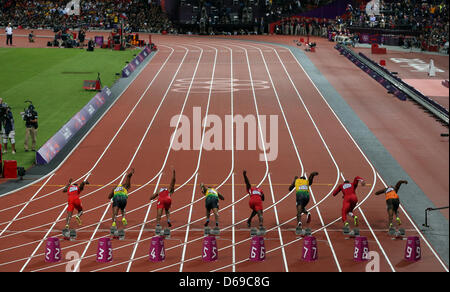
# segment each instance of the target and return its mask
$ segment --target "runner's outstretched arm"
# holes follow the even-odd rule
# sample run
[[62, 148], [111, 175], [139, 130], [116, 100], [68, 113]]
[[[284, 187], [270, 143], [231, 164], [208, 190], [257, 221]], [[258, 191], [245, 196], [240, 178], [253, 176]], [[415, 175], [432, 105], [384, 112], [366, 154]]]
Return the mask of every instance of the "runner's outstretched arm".
[[294, 180], [290, 186], [289, 187], [289, 191], [293, 191], [291, 190], [294, 189], [295, 185], [295, 182], [298, 178], [298, 176], [296, 176], [295, 175]]
[[309, 177], [308, 179], [310, 187], [313, 183], [314, 177], [319, 174], [317, 173], [319, 172], [312, 172]]
[[173, 174], [171, 182], [169, 189], [169, 193], [172, 194], [174, 193], [175, 189], [175, 180], [176, 182], [175, 174], [175, 170], [173, 170]]
[[245, 169], [243, 172], [244, 179], [246, 186], [247, 191], [249, 191], [251, 189], [251, 185], [247, 176], [246, 171]]
[[72, 182], [73, 181], [72, 178], [70, 178], [67, 185], [66, 185], [62, 191], [64, 193], [65, 193], [69, 190], [68, 189]]
[[132, 168], [130, 172], [127, 175], [126, 181], [124, 185], [124, 186], [128, 191], [131, 187], [131, 177], [133, 176], [134, 172], [134, 168]]
[[79, 189], [80, 191], [80, 192], [84, 190], [85, 185], [88, 185], [90, 183], [87, 181], [83, 181], [80, 185]]
[[399, 180], [394, 188], [397, 193], [401, 185], [401, 184], [405, 183], [403, 184], [408, 184], [408, 181], [404, 180]]
[[112, 190], [111, 191], [108, 196], [108, 198], [109, 200], [112, 199], [113, 195], [114, 196], [114, 189]]
[[383, 188], [385, 189], [377, 190], [379, 191], [375, 192], [375, 195], [379, 195], [385, 193], [387, 189], [388, 188]]

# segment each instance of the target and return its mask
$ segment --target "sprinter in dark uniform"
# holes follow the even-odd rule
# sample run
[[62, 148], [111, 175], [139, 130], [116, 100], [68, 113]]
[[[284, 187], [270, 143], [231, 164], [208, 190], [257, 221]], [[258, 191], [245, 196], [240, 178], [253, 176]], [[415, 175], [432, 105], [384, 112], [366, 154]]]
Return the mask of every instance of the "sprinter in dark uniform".
[[210, 216], [211, 210], [213, 211], [215, 218], [215, 223], [217, 228], [219, 225], [219, 216], [218, 212], [219, 206], [219, 199], [224, 201], [224, 197], [212, 187], [205, 187], [203, 183], [200, 184], [201, 191], [205, 196], [206, 219], [206, 221], [204, 225], [205, 227], [209, 225], [210, 219], [209, 220]]
[[128, 192], [131, 186], [131, 178], [134, 173], [134, 169], [130, 169], [132, 170], [127, 174], [126, 182], [115, 187], [108, 195], [108, 199], [112, 200], [112, 227], [116, 227], [116, 218], [118, 214], [119, 209], [121, 210], [122, 218], [122, 222], [125, 227], [127, 225], [127, 221], [125, 215], [125, 209], [127, 204]]

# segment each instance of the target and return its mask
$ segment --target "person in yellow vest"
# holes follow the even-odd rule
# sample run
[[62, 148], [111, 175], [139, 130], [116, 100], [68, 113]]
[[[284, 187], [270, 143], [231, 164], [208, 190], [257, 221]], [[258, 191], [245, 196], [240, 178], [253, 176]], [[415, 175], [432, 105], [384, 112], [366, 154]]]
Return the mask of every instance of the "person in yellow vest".
[[307, 223], [309, 224], [311, 220], [311, 214], [306, 209], [307, 204], [309, 203], [310, 197], [310, 187], [313, 183], [314, 177], [318, 175], [318, 172], [312, 172], [307, 180], [305, 176], [300, 176], [302, 177], [295, 176], [293, 183], [289, 186], [289, 191], [292, 191], [295, 187], [296, 195], [297, 219], [297, 228], [301, 228], [302, 225], [301, 220], [301, 215], [306, 213], [307, 217]]
[[398, 210], [400, 203], [399, 197], [397, 193], [398, 193], [401, 184], [408, 184], [408, 181], [404, 180], [399, 180], [395, 186], [396, 187], [390, 186], [389, 186], [376, 192], [375, 195], [378, 195], [385, 194], [385, 198], [387, 206], [388, 217], [389, 227], [390, 229], [393, 228], [393, 216], [395, 212], [396, 220], [398, 225], [401, 225], [401, 221], [398, 214]]
[[218, 212], [219, 206], [219, 199], [224, 201], [224, 197], [215, 189], [211, 187], [205, 187], [203, 183], [201, 183], [200, 186], [201, 191], [205, 196], [206, 219], [206, 221], [204, 225], [206, 228], [209, 224], [210, 220], [210, 216], [211, 210], [213, 211], [215, 218], [215, 224], [217, 228], [219, 225], [219, 216]]
[[125, 210], [127, 203], [128, 196], [128, 192], [131, 186], [131, 178], [134, 173], [134, 169], [130, 169], [132, 170], [127, 174], [126, 180], [124, 184], [120, 184], [117, 186], [109, 193], [108, 198], [110, 201], [112, 198], [112, 228], [117, 226], [116, 222], [116, 218], [120, 209], [122, 216], [122, 220], [123, 226], [127, 226], [126, 214]]

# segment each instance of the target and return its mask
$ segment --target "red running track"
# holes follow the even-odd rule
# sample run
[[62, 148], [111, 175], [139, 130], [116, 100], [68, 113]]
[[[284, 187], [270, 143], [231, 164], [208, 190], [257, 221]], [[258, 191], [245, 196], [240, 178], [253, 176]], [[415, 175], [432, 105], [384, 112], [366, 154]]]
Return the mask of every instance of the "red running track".
[[[330, 197], [332, 190], [345, 178], [351, 179], [356, 175], [362, 176], [369, 184], [358, 188], [359, 207], [354, 212], [359, 216], [361, 234], [367, 237], [370, 249], [379, 255], [380, 271], [446, 271], [446, 267], [422, 236], [422, 260], [411, 264], [403, 260], [405, 241], [392, 239], [387, 236], [385, 201], [373, 192], [385, 186], [382, 179], [338, 119], [289, 50], [278, 46], [237, 41], [196, 39], [184, 37], [161, 37], [156, 41], [160, 50], [60, 168], [42, 181], [0, 199], [0, 271], [64, 271], [78, 266], [80, 271], [355, 271], [365, 271], [366, 263], [353, 262], [353, 239], [345, 237], [341, 231], [341, 196]], [[91, 183], [81, 195], [85, 212], [76, 242], [61, 240], [63, 261], [50, 264], [44, 261], [45, 238], [56, 236], [60, 238], [66, 214], [66, 196], [60, 191], [70, 177], [79, 180], [88, 178]], [[313, 171], [320, 172], [312, 187], [312, 200], [308, 206], [312, 214], [311, 227], [318, 243], [319, 259], [311, 264], [300, 260], [303, 239], [295, 235], [295, 196], [287, 190], [294, 176]], [[113, 240], [113, 261], [109, 263], [96, 263], [97, 240], [108, 235], [111, 222], [111, 208], [107, 196], [113, 185], [118, 184], [130, 167], [135, 168], [127, 210], [126, 240]], [[173, 199], [171, 219], [173, 223], [171, 239], [165, 239], [166, 261], [152, 264], [148, 258], [150, 240], [154, 233], [156, 210], [155, 202], [149, 202], [149, 196], [159, 187], [169, 184], [172, 166], [177, 172], [177, 187]], [[245, 222], [250, 213], [242, 175], [245, 168], [252, 184], [262, 186], [266, 195], [264, 209], [266, 261], [257, 263], [249, 262], [250, 234]], [[218, 238], [219, 258], [215, 263], [204, 263], [201, 258], [204, 216], [204, 200], [198, 186], [200, 182], [216, 186], [226, 199], [220, 203], [221, 234]], [[237, 136], [226, 122], [226, 115], [256, 118], [257, 133], [254, 139], [245, 142], [243, 151], [237, 144]], [[173, 133], [183, 133], [190, 121], [190, 150], [174, 150]], [[408, 235], [421, 235], [406, 214], [401, 214]], [[64, 257], [70, 252], [78, 252], [81, 261], [74, 264]], [[196, 110], [209, 117], [205, 130], [201, 128], [203, 121], [194, 114]], [[272, 144], [261, 143], [259, 132], [269, 141], [278, 141], [278, 149]], [[210, 129], [222, 120], [222, 128], [214, 137]], [[233, 136], [233, 141], [226, 145], [228, 150], [204, 149], [213, 143], [220, 149], [225, 149], [225, 144]], [[277, 117], [278, 132], [271, 129], [271, 116]], [[250, 142], [255, 140], [256, 150], [252, 150]]]

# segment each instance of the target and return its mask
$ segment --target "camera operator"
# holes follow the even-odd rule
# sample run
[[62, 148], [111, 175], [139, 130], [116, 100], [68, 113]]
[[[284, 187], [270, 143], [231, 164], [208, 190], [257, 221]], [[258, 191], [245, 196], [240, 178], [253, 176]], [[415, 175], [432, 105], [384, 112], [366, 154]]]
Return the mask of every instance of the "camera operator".
[[0, 132], [3, 131], [3, 128], [6, 117], [6, 114], [8, 106], [6, 103], [4, 103], [2, 98], [0, 98]]
[[25, 140], [24, 144], [25, 152], [29, 152], [29, 139], [31, 136], [31, 143], [32, 141], [31, 149], [32, 151], [36, 151], [36, 143], [38, 124], [38, 113], [36, 112], [32, 102], [28, 107], [25, 111], [26, 112], [21, 113], [23, 116], [23, 120], [25, 121], [26, 131]]
[[7, 153], [7, 150], [8, 140], [10, 140], [12, 149], [12, 154], [16, 154], [15, 143], [15, 135], [14, 120], [13, 115], [9, 106], [6, 107], [6, 112], [3, 126], [1, 132], [3, 140], [3, 154]]

